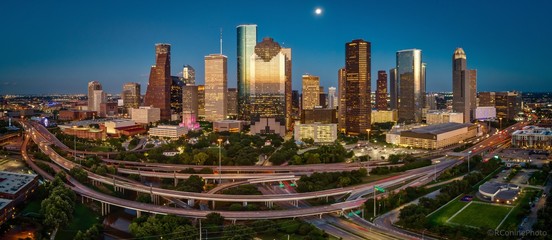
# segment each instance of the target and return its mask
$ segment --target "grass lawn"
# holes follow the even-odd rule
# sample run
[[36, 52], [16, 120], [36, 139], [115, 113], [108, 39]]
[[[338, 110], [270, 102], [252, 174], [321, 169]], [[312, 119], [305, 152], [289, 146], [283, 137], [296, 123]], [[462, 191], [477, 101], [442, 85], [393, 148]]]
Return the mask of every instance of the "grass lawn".
[[518, 216], [523, 210], [523, 207], [528, 205], [531, 200], [535, 197], [538, 192], [539, 191], [533, 190], [528, 192], [526, 187], [523, 192], [518, 199], [517, 204], [508, 217], [501, 226], [500, 230], [501, 229], [508, 230], [517, 230], [517, 228], [523, 219]]
[[71, 221], [68, 226], [58, 230], [57, 234], [55, 239], [58, 240], [73, 239], [75, 234], [80, 230], [84, 232], [85, 231], [92, 226], [97, 223], [101, 223], [99, 215], [88, 208], [84, 205], [79, 203], [76, 204], [76, 208]]
[[491, 205], [474, 202], [449, 221], [450, 223], [475, 227], [481, 227], [495, 229], [500, 223], [508, 213], [511, 209], [511, 207]]
[[458, 200], [461, 198], [456, 198], [450, 202], [444, 207], [440, 209], [428, 217], [428, 221], [433, 224], [435, 225], [439, 225], [446, 224], [446, 221], [451, 217], [458, 211], [468, 204], [469, 203]]

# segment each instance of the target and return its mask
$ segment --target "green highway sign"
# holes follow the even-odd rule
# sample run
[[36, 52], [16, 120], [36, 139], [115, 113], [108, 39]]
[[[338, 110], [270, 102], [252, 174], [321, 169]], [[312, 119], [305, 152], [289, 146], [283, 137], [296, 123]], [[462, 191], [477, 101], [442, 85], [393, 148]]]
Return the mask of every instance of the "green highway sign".
[[383, 187], [375, 186], [375, 188], [376, 190], [381, 192], [385, 192], [385, 189]]

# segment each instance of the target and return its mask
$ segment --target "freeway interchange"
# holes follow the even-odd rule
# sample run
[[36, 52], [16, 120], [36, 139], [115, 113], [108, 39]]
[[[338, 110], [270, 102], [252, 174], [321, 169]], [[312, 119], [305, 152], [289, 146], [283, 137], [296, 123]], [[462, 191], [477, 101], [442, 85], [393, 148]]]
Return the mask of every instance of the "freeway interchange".
[[[313, 172], [332, 171], [348, 171], [372, 167], [365, 164], [353, 163], [344, 163], [289, 166], [224, 166], [223, 173], [209, 174], [201, 177], [208, 179], [221, 179], [244, 180], [235, 183], [221, 184], [216, 191], [210, 191], [206, 193], [194, 193], [158, 188], [119, 178], [103, 176], [88, 172], [88, 177], [92, 182], [111, 185], [116, 189], [124, 189], [167, 198], [206, 201], [210, 201], [214, 207], [215, 202], [259, 202], [271, 207], [274, 202], [291, 204], [292, 208], [284, 210], [256, 211], [216, 211], [229, 220], [244, 220], [304, 217], [318, 217], [319, 221], [329, 221], [335, 213], [343, 215], [346, 211], [362, 208], [367, 197], [371, 197], [374, 185], [381, 186], [387, 188], [393, 187], [398, 189], [425, 184], [430, 182], [436, 174], [461, 163], [466, 158], [461, 156], [444, 158], [432, 166], [424, 167], [407, 171], [393, 177], [374, 182], [357, 185], [349, 187], [332, 189], [315, 192], [259, 195], [229, 195], [216, 193], [224, 188], [241, 184], [277, 182], [287, 180], [295, 181], [302, 175], [307, 175]], [[115, 197], [93, 190], [72, 178], [68, 178], [72, 189], [84, 198], [101, 202], [108, 210], [111, 205], [133, 210], [158, 214], [171, 214], [194, 218], [204, 218], [211, 210], [188, 209], [142, 203]], [[26, 137], [22, 147], [22, 155], [29, 165], [41, 175], [48, 179], [52, 176], [38, 168], [26, 151], [27, 144], [32, 140], [59, 168], [69, 170], [80, 165], [61, 156], [51, 148], [52, 144], [65, 149], [70, 150], [46, 129], [38, 124], [21, 121], [26, 131]], [[175, 173], [176, 171], [188, 168], [200, 168], [209, 166], [130, 162], [107, 159], [103, 159], [107, 164], [122, 165], [129, 168], [118, 168], [119, 173], [170, 178], [179, 179], [187, 178], [190, 174]], [[360, 235], [366, 238], [375, 239], [417, 238], [420, 237], [399, 232], [391, 225], [378, 226], [363, 220], [353, 218], [354, 225], [363, 229], [368, 229], [376, 235]], [[521, 122], [509, 128], [488, 138], [462, 153], [467, 154], [468, 150], [473, 155], [491, 151], [501, 144], [509, 140], [510, 133], [526, 125]], [[329, 205], [299, 207], [299, 201], [330, 196], [341, 197], [345, 196], [345, 201]], [[81, 154], [96, 154], [87, 152], [77, 152]], [[310, 222], [320, 227], [314, 219]], [[346, 224], [334, 219], [339, 224]]]

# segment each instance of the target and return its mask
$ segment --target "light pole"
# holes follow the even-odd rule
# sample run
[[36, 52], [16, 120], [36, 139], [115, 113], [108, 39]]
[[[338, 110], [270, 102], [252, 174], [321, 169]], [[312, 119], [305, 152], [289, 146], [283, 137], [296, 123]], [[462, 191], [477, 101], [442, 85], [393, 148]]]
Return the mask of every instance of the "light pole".
[[500, 125], [499, 123], [499, 129], [502, 130], [502, 117], [499, 117], [499, 121]]
[[222, 173], [221, 168], [221, 149], [222, 139], [220, 138], [218, 139], [217, 140], [217, 141], [219, 145], [219, 183], [220, 185], [222, 181], [221, 177]]
[[468, 174], [470, 171], [470, 155], [472, 152], [473, 151], [469, 151], [468, 154], [468, 160], [467, 158], [468, 166]]

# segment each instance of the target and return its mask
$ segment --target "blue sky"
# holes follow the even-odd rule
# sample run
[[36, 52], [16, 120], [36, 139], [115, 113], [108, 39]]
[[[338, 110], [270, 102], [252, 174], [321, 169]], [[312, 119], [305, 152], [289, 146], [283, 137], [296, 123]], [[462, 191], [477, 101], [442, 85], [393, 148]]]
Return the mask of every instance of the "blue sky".
[[[223, 28], [224, 54], [228, 56], [228, 87], [236, 87], [236, 25], [253, 22], [258, 25], [258, 41], [266, 36], [272, 37], [278, 42], [292, 48], [293, 62], [293, 89], [300, 89], [302, 73], [318, 74], [325, 88], [337, 85], [337, 70], [344, 65], [344, 44], [353, 39], [362, 38], [372, 43], [372, 85], [375, 85], [377, 70], [388, 70], [395, 66], [395, 52], [402, 49], [417, 48], [422, 49], [423, 61], [427, 63], [427, 91], [451, 91], [451, 57], [455, 47], [463, 47], [467, 54], [469, 67], [478, 70], [478, 90], [485, 91], [493, 90], [552, 91], [552, 47], [552, 20], [548, 12], [552, 7], [552, 1], [543, 0], [521, 1], [401, 1], [397, 0], [381, 1], [295, 1], [291, 0], [271, 1], [79, 1], [1, 1], [0, 6], [0, 94], [17, 93], [85, 93], [87, 81], [99, 80], [108, 93], [120, 93], [123, 82], [140, 82], [145, 93], [150, 66], [154, 63], [154, 44], [160, 42], [172, 44], [172, 74], [177, 75], [185, 63], [196, 68], [199, 83], [203, 82], [203, 56], [219, 52], [219, 29]], [[323, 8], [323, 14], [318, 16], [313, 13], [316, 7]]]

